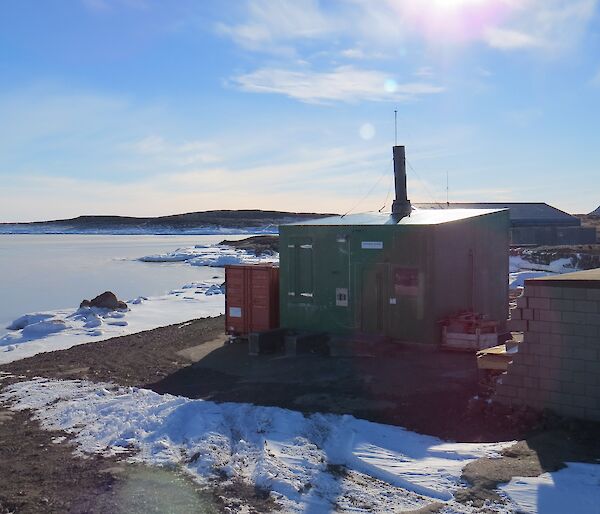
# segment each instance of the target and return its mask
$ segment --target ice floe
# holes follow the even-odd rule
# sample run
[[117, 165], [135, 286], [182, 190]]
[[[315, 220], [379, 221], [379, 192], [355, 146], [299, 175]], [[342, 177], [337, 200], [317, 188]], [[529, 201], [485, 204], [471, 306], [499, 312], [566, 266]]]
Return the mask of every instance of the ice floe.
[[8, 333], [0, 336], [0, 364], [10, 362], [32, 356], [38, 353], [58, 350], [89, 342], [98, 341], [203, 317], [224, 314], [224, 297], [220, 282], [216, 279], [185, 285], [185, 289], [174, 291], [166, 295], [151, 297], [138, 297], [127, 302], [128, 311], [117, 311], [92, 307], [85, 307], [27, 314], [15, 320], [7, 327]]
[[269, 492], [282, 506], [284, 512], [398, 512], [418, 509], [439, 501], [445, 505], [443, 512], [476, 512], [474, 508], [454, 502], [452, 493], [460, 488], [462, 469], [468, 462], [483, 457], [496, 457], [501, 450], [512, 443], [453, 443], [408, 431], [403, 428], [369, 422], [346, 415], [322, 414], [307, 415], [285, 409], [233, 403], [218, 404], [213, 402], [159, 394], [143, 389], [120, 387], [106, 383], [95, 384], [85, 381], [63, 381], [37, 379], [14, 384], [6, 388], [0, 399], [9, 402], [15, 410], [32, 409], [44, 429], [63, 430], [72, 435], [81, 453], [111, 455], [127, 453], [131, 461], [181, 467], [201, 483], [210, 485], [211, 481], [239, 480]]
[[177, 262], [185, 262], [190, 265], [195, 266], [201, 266], [222, 267], [233, 264], [254, 264], [277, 263], [279, 259], [278, 253], [255, 255], [254, 253], [241, 249], [232, 248], [225, 245], [198, 245], [196, 246], [179, 248], [171, 252], [144, 256], [139, 258], [140, 261], [147, 262], [158, 262], [162, 263]]

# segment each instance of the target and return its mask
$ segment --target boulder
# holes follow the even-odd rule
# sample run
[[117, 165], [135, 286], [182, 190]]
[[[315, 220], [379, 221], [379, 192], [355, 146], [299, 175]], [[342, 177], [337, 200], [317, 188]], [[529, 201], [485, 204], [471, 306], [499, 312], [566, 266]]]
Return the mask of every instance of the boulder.
[[80, 308], [85, 307], [94, 307], [107, 309], [114, 310], [127, 310], [128, 308], [126, 303], [122, 301], [118, 300], [115, 294], [109, 291], [107, 291], [90, 300], [83, 300], [80, 305]]

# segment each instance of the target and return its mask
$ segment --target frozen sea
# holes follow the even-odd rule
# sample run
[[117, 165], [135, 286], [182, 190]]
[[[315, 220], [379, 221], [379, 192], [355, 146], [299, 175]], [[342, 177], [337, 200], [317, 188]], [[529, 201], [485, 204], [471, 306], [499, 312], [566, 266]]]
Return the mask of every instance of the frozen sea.
[[146, 263], [135, 260], [142, 256], [173, 251], [177, 248], [203, 244], [214, 244], [226, 239], [241, 239], [249, 235], [195, 235], [191, 236], [165, 235], [0, 235], [0, 333], [4, 332], [4, 327], [14, 319], [28, 312], [43, 311], [76, 306], [85, 298], [89, 299], [107, 290], [115, 292], [119, 298], [126, 300], [139, 296], [161, 295], [188, 282], [205, 280], [216, 276], [224, 278], [224, 269], [187, 265], [183, 263]]

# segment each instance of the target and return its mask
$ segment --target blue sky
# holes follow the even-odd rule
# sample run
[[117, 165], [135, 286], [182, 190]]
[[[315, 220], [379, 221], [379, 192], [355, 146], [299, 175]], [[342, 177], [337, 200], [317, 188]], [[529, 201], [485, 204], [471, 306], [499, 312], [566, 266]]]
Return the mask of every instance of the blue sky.
[[391, 149], [394, 139], [394, 110], [398, 110], [398, 141], [407, 146], [410, 198], [414, 201], [445, 201], [448, 173], [451, 201], [546, 201], [571, 212], [588, 212], [600, 205], [600, 14], [597, 0], [229, 0], [225, 1], [79, 0], [21, 0], [0, 4], [0, 221], [23, 221], [70, 217], [82, 214], [156, 215], [222, 208], [252, 208], [331, 212], [375, 210], [391, 202]]

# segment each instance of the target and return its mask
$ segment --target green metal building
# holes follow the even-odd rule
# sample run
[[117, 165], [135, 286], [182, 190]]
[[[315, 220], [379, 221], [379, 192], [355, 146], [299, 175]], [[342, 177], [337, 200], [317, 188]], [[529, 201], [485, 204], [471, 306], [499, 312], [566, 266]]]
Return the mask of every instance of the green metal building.
[[406, 198], [406, 181], [404, 165], [404, 147], [394, 147], [394, 165], [396, 180], [396, 198], [391, 214], [373, 213], [334, 217], [280, 226], [280, 323], [282, 328], [303, 331], [322, 331], [334, 334], [366, 334], [389, 337], [393, 340], [437, 345], [441, 339], [440, 320], [466, 310], [480, 313], [497, 322], [502, 331], [508, 314], [509, 210], [460, 209], [446, 210], [414, 210]]

